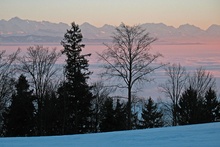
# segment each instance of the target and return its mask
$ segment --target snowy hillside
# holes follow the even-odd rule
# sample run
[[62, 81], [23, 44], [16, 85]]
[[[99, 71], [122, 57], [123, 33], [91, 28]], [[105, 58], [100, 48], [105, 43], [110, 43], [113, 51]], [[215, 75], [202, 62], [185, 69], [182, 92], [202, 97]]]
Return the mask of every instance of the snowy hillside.
[[51, 137], [30, 137], [22, 138], [16, 137], [18, 138], [0, 138], [0, 147], [81, 147], [85, 146], [94, 147], [118, 147], [124, 147], [133, 146], [137, 147], [141, 146], [146, 147], [146, 146], [151, 147], [195, 147], [220, 147], [220, 123], [211, 123], [207, 124], [191, 125], [186, 126], [172, 127], [151, 129], [128, 131], [115, 132], [105, 133], [90, 134], [80, 135], [59, 136]]

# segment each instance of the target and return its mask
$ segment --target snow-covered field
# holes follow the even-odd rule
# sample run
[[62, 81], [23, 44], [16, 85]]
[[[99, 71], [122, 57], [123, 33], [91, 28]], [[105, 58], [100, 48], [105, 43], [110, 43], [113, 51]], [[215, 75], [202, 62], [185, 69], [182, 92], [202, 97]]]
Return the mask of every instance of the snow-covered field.
[[115, 132], [105, 133], [87, 134], [81, 135], [57, 136], [49, 137], [26, 137], [4, 138], [0, 138], [0, 147], [81, 147], [85, 146], [94, 147], [129, 147], [127, 146], [136, 147], [142, 146], [144, 147], [148, 146], [149, 147], [220, 147], [220, 122], [214, 123], [194, 125], [161, 128], [151, 129], [138, 130], [126, 131]]

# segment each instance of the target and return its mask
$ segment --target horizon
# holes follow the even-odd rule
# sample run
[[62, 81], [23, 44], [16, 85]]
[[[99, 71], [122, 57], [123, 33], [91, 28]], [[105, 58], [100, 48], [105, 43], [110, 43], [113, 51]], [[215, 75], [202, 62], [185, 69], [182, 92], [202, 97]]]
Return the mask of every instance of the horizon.
[[[206, 30], [213, 25], [217, 25], [220, 26], [220, 24], [210, 24], [210, 26], [209, 26], [205, 29], [201, 28], [202, 27], [197, 26], [194, 24], [187, 23], [187, 22], [183, 24], [181, 24], [178, 26], [177, 27], [172, 25], [169, 25], [163, 22], [153, 23], [155, 22], [142, 22], [144, 23], [134, 24], [129, 26], [137, 25], [150, 24], [163, 24], [167, 26], [174, 27], [176, 29], [177, 29], [181, 26], [188, 25], [197, 27], [204, 31]], [[56, 24], [63, 23], [70, 26], [71, 22], [70, 24], [63, 22], [54, 22], [47, 20], [35, 20], [22, 18], [18, 16], [13, 16], [15, 17], [12, 17], [6, 20], [7, 19], [0, 19], [0, 21], [10, 21], [12, 19], [16, 19], [16, 18], [26, 21], [31, 21], [42, 22], [46, 21], [44, 22], [54, 23]], [[96, 26], [96, 25], [91, 23], [91, 22], [86, 21], [84, 22], [83, 22], [79, 24], [76, 21], [75, 23], [79, 25], [82, 25], [87, 23], [98, 28], [100, 28], [106, 25], [109, 25], [115, 27], [119, 26], [119, 25], [124, 22], [122, 22], [118, 25], [116, 26], [112, 24], [108, 24], [106, 23], [101, 26]]]
[[188, 23], [196, 26], [204, 30], [206, 30], [211, 24], [215, 24], [220, 25], [220, 16], [219, 18], [220, 10], [218, 7], [220, 5], [220, 1], [216, 0], [194, 0], [192, 1], [188, 0], [184, 1], [174, 0], [169, 0], [169, 2], [161, 0], [140, 0], [134, 1], [130, 0], [126, 0], [116, 1], [118, 0], [106, 1], [96, 0], [90, 1], [86, 0], [82, 1], [70, 0], [63, 1], [57, 0], [42, 0], [36, 1], [24, 0], [20, 1], [12, 0], [2, 0], [0, 7], [0, 19], [4, 19], [7, 20], [17, 15], [18, 16], [24, 19], [40, 21], [46, 20], [52, 22], [57, 23], [61, 22], [69, 24], [74, 21], [78, 24], [82, 24], [84, 22], [88, 22], [93, 25], [99, 27], [103, 26], [105, 24], [110, 24], [116, 26], [120, 25], [122, 21], [123, 22], [128, 25], [142, 24], [146, 22], [151, 23], [158, 23], [162, 22], [168, 26], [172, 26], [176, 28], [182, 24]]

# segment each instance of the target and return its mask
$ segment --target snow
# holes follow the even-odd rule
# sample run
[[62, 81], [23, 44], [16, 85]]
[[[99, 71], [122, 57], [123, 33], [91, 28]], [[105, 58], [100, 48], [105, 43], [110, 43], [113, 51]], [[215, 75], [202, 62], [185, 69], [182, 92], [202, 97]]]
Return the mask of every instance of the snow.
[[88, 147], [86, 146], [93, 147], [120, 147], [124, 146], [129, 147], [129, 146], [133, 147], [133, 146], [137, 147], [141, 146], [158, 147], [189, 147], [193, 146], [197, 147], [215, 147], [220, 146], [220, 122], [216, 123], [202, 124], [196, 125], [192, 125], [173, 127], [160, 128], [150, 129], [137, 130], [127, 131], [111, 132], [107, 133], [85, 134], [81, 135], [74, 135], [43, 137], [22, 137], [4, 138], [0, 138], [0, 147], [80, 147]]

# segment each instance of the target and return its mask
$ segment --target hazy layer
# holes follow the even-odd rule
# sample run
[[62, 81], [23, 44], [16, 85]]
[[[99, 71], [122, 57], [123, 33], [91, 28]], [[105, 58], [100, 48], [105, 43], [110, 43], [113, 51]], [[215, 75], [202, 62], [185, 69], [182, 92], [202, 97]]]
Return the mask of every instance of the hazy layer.
[[[152, 53], [158, 52], [165, 56], [157, 61], [160, 62], [173, 64], [174, 63], [178, 64], [179, 62], [183, 66], [185, 66], [188, 72], [194, 72], [197, 68], [202, 67], [208, 71], [213, 74], [216, 79], [217, 89], [220, 89], [220, 51], [220, 45], [212, 45], [208, 44], [206, 45], [152, 45]], [[101, 53], [106, 47], [101, 44], [87, 44], [83, 52], [84, 54], [91, 53], [93, 55], [89, 58], [90, 70], [93, 71], [90, 82], [94, 82], [101, 79], [99, 75], [98, 75], [101, 71], [100, 65], [102, 64], [98, 59], [97, 52]], [[164, 69], [159, 69], [151, 76], [155, 78], [155, 82], [150, 83], [146, 83], [143, 87], [143, 91], [138, 94], [140, 97], [144, 97], [146, 98], [151, 96], [155, 99], [165, 97], [158, 91], [158, 85], [165, 82], [166, 78], [167, 78], [164, 73]], [[30, 45], [16, 44], [10, 44], [12, 45], [2, 46], [0, 44], [0, 50], [6, 50], [8, 54], [13, 52], [20, 47], [23, 53], [20, 54], [24, 54], [26, 50]], [[52, 49], [52, 48], [56, 47], [58, 50], [62, 50], [62, 46], [57, 44], [55, 45], [51, 44], [47, 44], [46, 46]], [[58, 61], [58, 65], [64, 63], [65, 57], [66, 56], [62, 56]], [[116, 93], [124, 96], [125, 92], [122, 91]]]

